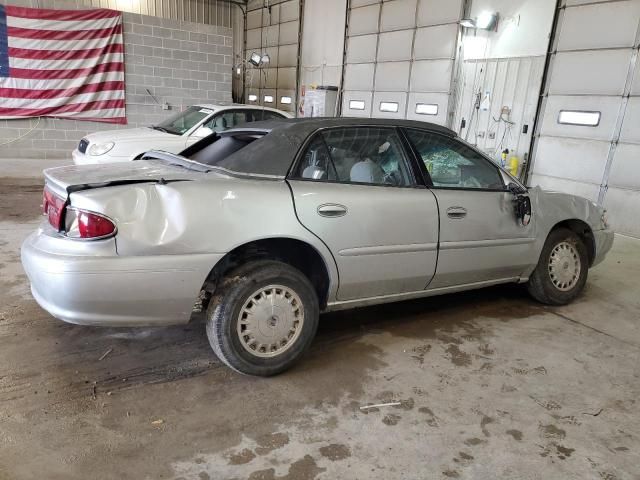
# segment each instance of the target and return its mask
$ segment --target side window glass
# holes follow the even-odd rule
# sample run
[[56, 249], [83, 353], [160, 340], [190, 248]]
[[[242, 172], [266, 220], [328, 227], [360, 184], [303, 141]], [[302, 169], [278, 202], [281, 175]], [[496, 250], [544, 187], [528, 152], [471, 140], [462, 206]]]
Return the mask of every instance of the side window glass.
[[487, 189], [496, 190], [504, 188], [504, 183], [497, 167], [473, 150], [455, 139], [433, 133], [420, 130], [407, 129], [406, 134], [424, 163], [435, 187], [452, 188]]
[[[332, 171], [328, 172], [327, 179], [339, 182], [397, 186], [410, 186], [414, 183], [408, 162], [404, 154], [402, 145], [394, 129], [373, 127], [351, 127], [347, 128], [331, 129], [320, 133], [317, 137], [323, 139], [324, 149], [331, 160], [330, 164]], [[300, 177], [307, 178], [303, 173], [307, 167], [313, 166], [318, 163], [310, 156], [306, 155], [300, 167]], [[316, 146], [317, 139], [312, 142], [312, 147]]]
[[264, 120], [278, 119], [282, 119], [284, 117], [283, 116], [274, 112], [268, 111], [264, 111]]
[[233, 127], [234, 125], [234, 112], [226, 112], [215, 116], [204, 125], [204, 126], [209, 128], [215, 132], [221, 132]]
[[303, 179], [312, 180], [335, 181], [336, 175], [332, 160], [325, 143], [321, 135], [316, 135], [314, 139], [307, 149], [301, 162], [299, 162], [296, 173], [293, 177]]

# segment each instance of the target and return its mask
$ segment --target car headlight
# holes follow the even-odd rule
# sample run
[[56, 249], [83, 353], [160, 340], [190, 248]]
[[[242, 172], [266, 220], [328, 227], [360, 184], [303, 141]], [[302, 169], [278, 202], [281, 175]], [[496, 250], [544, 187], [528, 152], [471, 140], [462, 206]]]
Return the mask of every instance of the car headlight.
[[89, 154], [93, 156], [98, 156], [106, 154], [108, 152], [114, 147], [115, 143], [113, 142], [109, 142], [105, 143], [97, 144], [92, 145], [89, 149]]

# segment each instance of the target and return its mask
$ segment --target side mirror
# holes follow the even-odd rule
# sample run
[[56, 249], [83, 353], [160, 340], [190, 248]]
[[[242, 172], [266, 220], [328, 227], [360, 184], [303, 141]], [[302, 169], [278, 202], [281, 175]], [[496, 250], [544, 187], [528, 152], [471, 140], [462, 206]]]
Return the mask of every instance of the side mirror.
[[215, 132], [212, 129], [205, 126], [201, 126], [193, 132], [192, 135], [193, 136], [201, 138], [207, 137]]
[[516, 196], [526, 194], [527, 190], [519, 185], [513, 182], [510, 182], [507, 187], [507, 188], [512, 194]]

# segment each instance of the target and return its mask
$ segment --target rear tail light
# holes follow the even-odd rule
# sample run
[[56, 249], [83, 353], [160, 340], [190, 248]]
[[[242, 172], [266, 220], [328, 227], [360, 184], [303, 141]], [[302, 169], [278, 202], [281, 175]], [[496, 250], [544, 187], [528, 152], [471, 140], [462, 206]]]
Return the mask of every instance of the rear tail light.
[[67, 207], [65, 215], [66, 236], [70, 238], [81, 239], [90, 239], [94, 240], [106, 238], [115, 235], [116, 231], [116, 227], [112, 220], [105, 216], [97, 213], [84, 210], [73, 207]]
[[48, 221], [56, 230], [60, 231], [62, 227], [62, 215], [66, 201], [55, 194], [45, 186], [43, 193], [43, 214], [48, 216]]

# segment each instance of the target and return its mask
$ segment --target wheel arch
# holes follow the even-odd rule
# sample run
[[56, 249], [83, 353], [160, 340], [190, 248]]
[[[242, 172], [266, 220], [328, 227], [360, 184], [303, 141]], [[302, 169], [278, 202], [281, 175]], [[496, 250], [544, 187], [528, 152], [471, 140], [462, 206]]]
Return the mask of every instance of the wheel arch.
[[549, 232], [550, 233], [560, 228], [565, 228], [575, 233], [583, 242], [587, 250], [590, 267], [593, 263], [596, 255], [596, 246], [592, 228], [585, 221], [573, 218], [575, 219], [567, 219], [559, 222], [554, 225]]
[[249, 261], [263, 259], [271, 259], [281, 261], [290, 265], [299, 270], [309, 279], [317, 293], [320, 309], [324, 309], [327, 303], [331, 284], [330, 270], [326, 260], [316, 248], [303, 240], [287, 237], [272, 237], [249, 241], [237, 246], [227, 253], [210, 271], [204, 283], [202, 290], [211, 293], [215, 290], [218, 281], [234, 268]]

